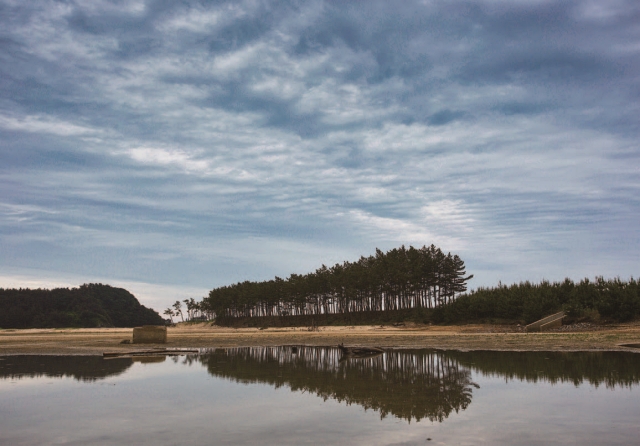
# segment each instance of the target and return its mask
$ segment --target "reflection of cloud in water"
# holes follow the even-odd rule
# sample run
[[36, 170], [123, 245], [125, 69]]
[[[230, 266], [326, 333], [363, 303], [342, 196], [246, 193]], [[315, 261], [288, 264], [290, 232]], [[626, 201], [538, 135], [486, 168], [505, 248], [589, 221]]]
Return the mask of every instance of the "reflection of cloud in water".
[[125, 372], [133, 363], [131, 358], [117, 358], [105, 360], [100, 356], [51, 356], [26, 355], [22, 356], [4, 356], [0, 362], [0, 378], [16, 379], [45, 377], [56, 378], [71, 377], [79, 381], [93, 381], [119, 375]]
[[434, 421], [442, 421], [454, 411], [464, 410], [471, 403], [473, 383], [470, 370], [440, 352], [423, 350], [409, 351], [390, 351], [375, 357], [339, 361], [342, 355], [336, 347], [297, 347], [297, 351], [290, 347], [253, 347], [215, 350], [201, 356], [200, 360], [212, 375], [227, 378], [240, 383], [268, 383], [276, 387], [287, 386], [292, 390], [313, 393], [325, 400], [332, 399], [349, 404], [357, 404], [367, 409], [378, 411], [382, 419], [389, 414], [409, 421], [427, 419]]

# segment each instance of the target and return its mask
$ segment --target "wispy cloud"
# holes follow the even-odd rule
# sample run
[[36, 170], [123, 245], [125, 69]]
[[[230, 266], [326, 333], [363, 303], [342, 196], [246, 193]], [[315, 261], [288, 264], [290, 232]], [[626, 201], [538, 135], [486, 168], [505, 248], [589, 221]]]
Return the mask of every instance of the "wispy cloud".
[[7, 130], [31, 133], [47, 133], [62, 136], [67, 136], [86, 135], [90, 134], [101, 133], [101, 129], [94, 129], [44, 116], [22, 116], [20, 118], [0, 115], [0, 128]]
[[180, 150], [170, 150], [154, 148], [136, 148], [128, 150], [128, 155], [133, 159], [141, 163], [146, 164], [166, 166], [176, 166], [188, 172], [192, 171], [201, 172], [205, 172], [209, 170], [209, 163], [205, 160], [197, 160], [187, 153]]
[[20, 278], [20, 271], [47, 271], [76, 278], [93, 277], [163, 286], [209, 288], [238, 280], [283, 276], [405, 244], [434, 244], [463, 255], [478, 285], [513, 280], [592, 275], [637, 275], [640, 203], [638, 130], [640, 54], [635, 31], [640, 9], [635, 2], [517, 2], [475, 1], [344, 4], [316, 0], [295, 6], [280, 2], [37, 2], [0, 0], [0, 192], [0, 244], [3, 254], [0, 265]]

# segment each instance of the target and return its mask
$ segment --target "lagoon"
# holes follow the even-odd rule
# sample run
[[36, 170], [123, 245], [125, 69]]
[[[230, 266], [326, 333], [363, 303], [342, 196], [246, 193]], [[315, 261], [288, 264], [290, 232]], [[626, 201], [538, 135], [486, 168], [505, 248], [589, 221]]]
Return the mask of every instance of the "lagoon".
[[200, 354], [178, 356], [104, 359], [96, 356], [0, 356], [0, 444], [150, 444], [378, 444], [382, 445], [475, 444], [535, 445], [540, 444], [635, 444], [639, 431], [637, 421], [640, 417], [640, 354], [629, 352], [523, 352], [411, 350], [388, 350], [380, 356], [344, 359], [336, 347], [284, 346], [201, 350]]

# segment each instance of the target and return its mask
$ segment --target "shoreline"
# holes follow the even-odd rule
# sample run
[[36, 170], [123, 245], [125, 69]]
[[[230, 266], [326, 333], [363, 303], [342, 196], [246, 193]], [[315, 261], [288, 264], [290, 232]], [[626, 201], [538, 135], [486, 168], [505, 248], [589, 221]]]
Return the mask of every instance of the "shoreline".
[[172, 349], [189, 348], [199, 349], [291, 345], [324, 346], [342, 344], [346, 345], [401, 349], [476, 350], [511, 351], [624, 351], [640, 353], [640, 348], [623, 347], [619, 344], [640, 344], [640, 322], [600, 327], [594, 330], [533, 333], [514, 332], [511, 326], [473, 324], [457, 326], [442, 326], [408, 325], [404, 327], [359, 326], [321, 327], [314, 332], [305, 327], [257, 329], [253, 328], [232, 328], [213, 326], [207, 323], [197, 324], [183, 324], [168, 328], [168, 342], [164, 344], [120, 344], [124, 339], [131, 339], [132, 328], [52, 329], [0, 329], [0, 356], [13, 355], [101, 355], [105, 352], [130, 351], [160, 347]]

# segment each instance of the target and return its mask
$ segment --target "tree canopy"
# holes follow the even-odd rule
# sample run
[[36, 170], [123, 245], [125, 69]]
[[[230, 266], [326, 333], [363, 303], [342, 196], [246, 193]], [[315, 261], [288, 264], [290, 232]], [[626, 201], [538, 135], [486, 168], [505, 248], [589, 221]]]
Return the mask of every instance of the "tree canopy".
[[528, 281], [507, 286], [502, 284], [496, 287], [478, 289], [460, 296], [455, 301], [434, 310], [433, 318], [435, 322], [451, 323], [477, 321], [492, 319], [530, 323], [550, 314], [563, 310], [571, 317], [580, 317], [590, 315], [616, 321], [628, 321], [640, 316], [640, 283], [631, 277], [627, 282], [618, 278], [606, 280], [602, 277], [597, 277], [592, 281], [586, 278], [577, 283], [567, 278], [562, 282], [542, 281], [536, 284]]
[[258, 282], [248, 281], [213, 289], [202, 303], [203, 311], [221, 316], [241, 317], [302, 315], [394, 310], [413, 308], [433, 308], [452, 302], [458, 294], [467, 290], [466, 282], [474, 276], [466, 276], [464, 263], [458, 255], [444, 254], [441, 249], [432, 245], [419, 248], [402, 246], [384, 253], [377, 248], [374, 256], [362, 257], [356, 262], [346, 262], [329, 267], [323, 265], [314, 272], [305, 275], [291, 274], [286, 280], [276, 276], [273, 280]]

